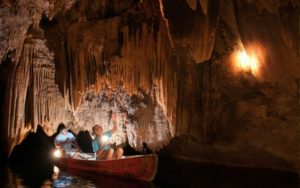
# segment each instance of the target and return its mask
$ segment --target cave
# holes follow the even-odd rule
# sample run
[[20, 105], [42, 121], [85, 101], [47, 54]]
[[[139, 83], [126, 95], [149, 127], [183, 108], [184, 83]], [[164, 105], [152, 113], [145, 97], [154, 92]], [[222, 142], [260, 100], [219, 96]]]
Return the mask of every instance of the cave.
[[[18, 151], [27, 144], [29, 149], [39, 142], [41, 148], [50, 148], [47, 144], [56, 132], [59, 124], [64, 122], [75, 134], [87, 138], [94, 124], [100, 123], [104, 129], [111, 129], [111, 114], [115, 113], [120, 123], [118, 131], [114, 137], [115, 143], [126, 145], [129, 149], [128, 153], [143, 153], [145, 143], [149, 153], [158, 153], [162, 158], [163, 166], [167, 164], [170, 157], [174, 163], [208, 164], [241, 168], [276, 170], [292, 173], [293, 181], [298, 181], [300, 164], [300, 0], [294, 0], [41, 0], [1, 0], [0, 5], [0, 139], [0, 160], [5, 162], [22, 154]], [[90, 150], [82, 138], [81, 145]]]

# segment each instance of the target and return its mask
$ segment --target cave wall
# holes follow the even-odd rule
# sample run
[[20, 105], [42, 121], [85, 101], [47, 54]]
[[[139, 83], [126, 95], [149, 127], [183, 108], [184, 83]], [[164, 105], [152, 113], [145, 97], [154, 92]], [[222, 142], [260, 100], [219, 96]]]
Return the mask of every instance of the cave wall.
[[[286, 1], [275, 2], [259, 1], [234, 1], [226, 3], [220, 0], [218, 24], [214, 34], [214, 48], [209, 60], [198, 63], [193, 57], [190, 50], [179, 55], [183, 59], [179, 62], [185, 62], [187, 66], [180, 73], [185, 75], [181, 81], [186, 83], [184, 88], [178, 96], [183, 102], [177, 104], [179, 109], [177, 123], [177, 136], [169, 146], [168, 152], [186, 158], [209, 162], [213, 161], [221, 164], [268, 167], [291, 169], [299, 168], [299, 93], [299, 48], [298, 44], [299, 36], [299, 29], [297, 25], [299, 21], [299, 3]], [[253, 53], [257, 55], [259, 60], [258, 71], [251, 70], [243, 71], [236, 64], [235, 53], [241, 49], [245, 49], [249, 54]], [[178, 22], [180, 15], [170, 14], [165, 17], [174, 16], [174, 25], [179, 27]], [[187, 19], [182, 19], [185, 25]], [[195, 43], [197, 39], [190, 41]], [[165, 9], [171, 6], [166, 5]], [[168, 19], [170, 26], [171, 19]]]
[[[90, 130], [95, 123], [101, 123], [106, 130], [112, 126], [110, 121], [112, 111], [117, 113], [120, 126], [114, 141], [118, 143], [127, 142], [137, 150], [141, 150], [141, 143], [146, 141], [152, 151], [158, 151], [162, 149], [173, 156], [225, 164], [262, 166], [276, 168], [299, 169], [300, 146], [299, 123], [300, 104], [299, 99], [299, 1], [235, 0], [231, 1], [219, 0], [172, 0], [74, 1], [35, 1], [31, 0], [7, 1], [1, 3], [1, 46], [0, 51], [1, 65], [1, 148], [9, 153], [14, 146], [22, 141], [28, 132], [35, 131], [38, 124], [42, 125], [46, 133], [50, 135], [55, 131], [59, 122], [67, 123], [75, 132], [82, 130]], [[245, 49], [247, 53], [257, 55], [259, 64], [257, 70], [242, 71], [236, 64], [235, 54], [241, 49]]]
[[[8, 50], [2, 61], [3, 70], [7, 72], [2, 78], [4, 90], [3, 96], [22, 101], [13, 103], [13, 108], [3, 100], [3, 124], [8, 125], [3, 127], [4, 132], [13, 131], [3, 139], [3, 147], [9, 153], [15, 144], [20, 143], [29, 131], [35, 131], [38, 124], [44, 126], [44, 131], [51, 135], [56, 129], [59, 122], [63, 122], [77, 133], [83, 130], [90, 130], [95, 123], [101, 123], [107, 131], [112, 127], [111, 114], [116, 111], [120, 126], [115, 141], [118, 143], [126, 141], [137, 150], [142, 150], [142, 142], [146, 142], [153, 151], [157, 151], [167, 144], [171, 138], [172, 132], [170, 124], [175, 113], [174, 102], [176, 98], [166, 101], [167, 89], [174, 90], [175, 80], [166, 84], [162, 84], [176, 76], [172, 71], [165, 71], [165, 68], [173, 69], [171, 62], [165, 64], [170, 57], [171, 49], [165, 43], [170, 44], [168, 34], [162, 16], [158, 1], [154, 4], [150, 2], [141, 3], [134, 1], [107, 1], [100, 3], [94, 0], [89, 4], [83, 1], [78, 3], [70, 2], [66, 7], [66, 3], [54, 2], [56, 17], [50, 17], [41, 11], [39, 26], [30, 23], [23, 40], [23, 47], [14, 51]], [[27, 82], [21, 85], [13, 86], [6, 77], [10, 74], [15, 74], [13, 70], [6, 70], [11, 61], [26, 67], [27, 72], [17, 73], [17, 80], [24, 81], [25, 75]], [[24, 57], [28, 62], [23, 62], [15, 56], [15, 51], [23, 51], [27, 42], [31, 44], [30, 52], [26, 54], [21, 53], [20, 57]], [[165, 115], [168, 107], [169, 115]], [[13, 118], [19, 118], [17, 123]], [[95, 14], [90, 13], [95, 10]]]

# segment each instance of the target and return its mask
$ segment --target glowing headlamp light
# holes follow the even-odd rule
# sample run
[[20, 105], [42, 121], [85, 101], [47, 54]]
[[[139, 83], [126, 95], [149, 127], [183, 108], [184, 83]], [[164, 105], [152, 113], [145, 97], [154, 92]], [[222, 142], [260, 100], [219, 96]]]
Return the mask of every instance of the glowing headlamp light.
[[102, 143], [103, 142], [107, 142], [109, 139], [109, 137], [105, 135], [104, 134], [101, 138]]
[[53, 152], [54, 157], [59, 158], [63, 155], [62, 154], [61, 150], [57, 149]]
[[56, 166], [54, 166], [53, 171], [55, 173], [59, 173], [60, 171], [60, 169]]

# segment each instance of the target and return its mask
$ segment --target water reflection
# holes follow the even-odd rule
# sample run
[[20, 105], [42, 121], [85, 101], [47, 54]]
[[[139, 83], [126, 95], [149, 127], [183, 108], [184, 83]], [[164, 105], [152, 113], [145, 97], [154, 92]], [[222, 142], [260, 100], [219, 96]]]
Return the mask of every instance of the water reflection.
[[155, 187], [164, 188], [174, 187], [197, 188], [199, 187], [204, 188], [226, 188], [241, 187], [246, 188], [261, 187], [284, 188], [299, 188], [299, 179], [298, 174], [284, 171], [267, 169], [228, 167], [209, 164], [203, 164], [177, 160], [177, 159], [161, 157], [159, 161], [158, 170], [157, 174], [153, 182], [143, 182], [124, 178], [94, 174], [81, 171], [65, 171], [67, 170], [57, 168], [52, 164], [35, 165], [29, 164], [25, 167], [11, 167], [0, 165], [0, 187], [6, 187], [10, 188], [21, 187], [41, 187], [45, 188], [52, 187], [83, 187], [90, 188], [99, 187], [103, 188], [107, 187], [112, 188], [151, 188]]
[[66, 187], [80, 187], [93, 188], [98, 187], [123, 188], [127, 187], [134, 188], [154, 188], [153, 184], [150, 182], [145, 182], [123, 178], [116, 177], [112, 176], [100, 175], [90, 173], [86, 173], [78, 171], [65, 171], [60, 169], [53, 165], [49, 167], [45, 168], [45, 166], [39, 168], [34, 166], [28, 167], [11, 167], [2, 165], [0, 168], [0, 187], [40, 187], [44, 188], [53, 187], [61, 188]]
[[[153, 182], [147, 182], [141, 181], [125, 178], [118, 177], [105, 175], [100, 175], [91, 173], [87, 173], [83, 171], [63, 171], [59, 170], [59, 172], [53, 173], [55, 178], [57, 175], [57, 179], [54, 180], [53, 183], [55, 187], [67, 187], [71, 185], [77, 187], [100, 187], [121, 188], [152, 188], [154, 187], [152, 183]], [[57, 172], [56, 165], [55, 167], [55, 168]]]
[[[53, 183], [55, 187], [59, 187], [58, 188], [71, 186], [73, 182], [73, 178], [70, 176], [62, 176], [58, 179], [54, 180], [54, 183]], [[73, 183], [77, 184], [76, 182]]]

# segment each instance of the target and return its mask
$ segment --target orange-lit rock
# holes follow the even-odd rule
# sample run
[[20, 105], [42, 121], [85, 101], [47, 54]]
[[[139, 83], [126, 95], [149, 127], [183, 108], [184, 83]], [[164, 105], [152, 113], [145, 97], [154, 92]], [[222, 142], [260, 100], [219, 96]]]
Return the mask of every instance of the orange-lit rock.
[[[16, 1], [5, 0], [1, 5], [0, 56], [0, 94], [1, 116], [0, 122], [1, 148], [7, 153], [31, 131], [36, 131], [37, 124], [41, 124], [45, 132], [50, 135], [55, 131], [59, 122], [67, 123], [73, 131], [90, 130], [94, 123], [102, 123], [106, 130], [110, 128], [110, 114], [115, 111], [122, 123], [115, 139], [119, 143], [126, 141], [136, 150], [141, 150], [141, 143], [146, 141], [152, 151], [164, 150], [173, 156], [232, 165], [253, 166], [296, 170], [300, 168], [299, 147], [300, 138], [299, 134], [300, 112], [299, 95], [300, 77], [299, 54], [299, 2], [290, 0], [282, 1], [247, 0], [223, 1], [219, 0], [207, 1], [156, 0], [130, 1], [108, 0], [100, 1]], [[243, 49], [251, 59], [256, 58], [255, 65], [249, 63], [244, 66], [234, 60], [235, 54]]]
[[242, 74], [243, 72], [251, 74], [259, 80], [264, 82], [264, 71], [268, 69], [269, 68], [265, 66], [265, 60], [266, 62], [265, 55], [266, 57], [264, 48], [260, 45], [256, 44], [257, 45], [251, 45], [251, 47], [247, 47], [248, 51], [246, 51], [244, 47], [241, 47], [232, 53], [231, 61], [232, 65], [231, 65], [233, 73], [239, 75], [237, 74]]

